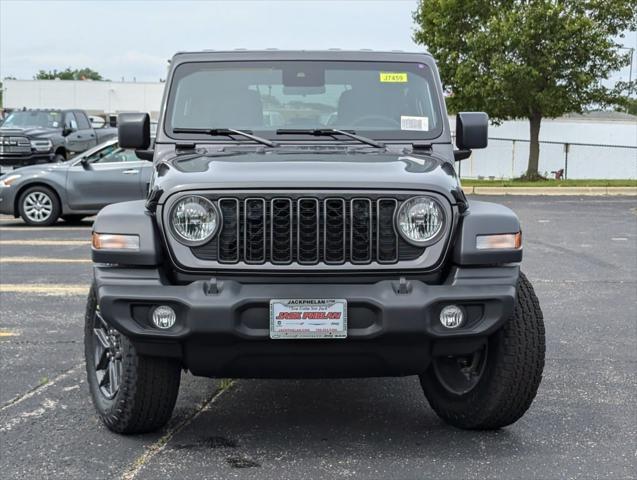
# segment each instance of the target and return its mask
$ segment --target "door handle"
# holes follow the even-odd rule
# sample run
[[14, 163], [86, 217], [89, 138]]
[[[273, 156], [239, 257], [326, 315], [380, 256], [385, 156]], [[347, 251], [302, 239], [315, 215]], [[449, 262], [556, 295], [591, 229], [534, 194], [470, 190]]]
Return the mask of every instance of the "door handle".
[[129, 170], [125, 170], [121, 173], [126, 174], [136, 174], [140, 171], [137, 169], [127, 169]]

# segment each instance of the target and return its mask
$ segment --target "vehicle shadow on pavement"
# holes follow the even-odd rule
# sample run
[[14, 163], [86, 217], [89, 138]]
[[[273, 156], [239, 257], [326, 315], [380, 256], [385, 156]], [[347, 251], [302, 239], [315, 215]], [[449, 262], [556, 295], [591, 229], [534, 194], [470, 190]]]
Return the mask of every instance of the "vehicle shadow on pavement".
[[[463, 431], [444, 424], [429, 407], [416, 377], [333, 380], [238, 380], [193, 422], [173, 437], [160, 457], [154, 458], [154, 466], [147, 466], [147, 472], [171, 470], [171, 465], [178, 465], [180, 456], [187, 452], [203, 461], [219, 462], [229, 468], [277, 466], [283, 463], [314, 459], [310, 464], [317, 466], [324, 462], [352, 461], [357, 462], [367, 461], [385, 466], [394, 461], [401, 465], [406, 457], [418, 461], [452, 462], [460, 456], [465, 460], [483, 460], [487, 457], [510, 457], [521, 451], [529, 452], [534, 442], [528, 438], [528, 432], [520, 433], [524, 428], [520, 426], [493, 432], [479, 432]], [[536, 449], [546, 448], [537, 443]]]

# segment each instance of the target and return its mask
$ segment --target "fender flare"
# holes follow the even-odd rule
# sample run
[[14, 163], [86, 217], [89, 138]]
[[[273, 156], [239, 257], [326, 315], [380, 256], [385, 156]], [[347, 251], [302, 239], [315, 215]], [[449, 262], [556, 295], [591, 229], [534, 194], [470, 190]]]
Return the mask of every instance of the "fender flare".
[[460, 219], [456, 240], [453, 251], [453, 260], [455, 264], [466, 266], [489, 265], [516, 263], [521, 262], [523, 254], [522, 248], [516, 249], [488, 250], [479, 250], [476, 246], [476, 237], [480, 235], [501, 234], [513, 234], [521, 231], [520, 222], [516, 214], [510, 209], [502, 205], [488, 202], [470, 200], [468, 209]]
[[93, 232], [98, 233], [132, 235], [137, 235], [139, 239], [139, 250], [97, 250], [92, 247], [92, 258], [94, 263], [101, 263], [144, 266], [156, 266], [160, 264], [162, 259], [162, 247], [159, 240], [160, 236], [156, 228], [152, 213], [146, 209], [144, 200], [139, 200], [112, 204], [104, 207], [98, 214], [93, 225]]

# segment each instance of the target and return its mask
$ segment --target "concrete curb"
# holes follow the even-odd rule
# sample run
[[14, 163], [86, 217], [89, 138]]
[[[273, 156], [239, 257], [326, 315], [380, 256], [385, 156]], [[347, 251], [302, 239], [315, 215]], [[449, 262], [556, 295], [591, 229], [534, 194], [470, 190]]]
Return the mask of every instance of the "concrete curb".
[[470, 186], [462, 188], [466, 194], [485, 195], [535, 195], [558, 196], [637, 196], [637, 187], [497, 187]]

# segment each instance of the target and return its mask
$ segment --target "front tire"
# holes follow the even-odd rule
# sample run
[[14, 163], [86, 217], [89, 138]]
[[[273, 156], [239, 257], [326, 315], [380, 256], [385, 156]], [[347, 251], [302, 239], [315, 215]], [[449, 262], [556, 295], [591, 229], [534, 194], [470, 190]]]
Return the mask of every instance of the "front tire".
[[38, 185], [26, 189], [20, 196], [18, 200], [18, 211], [22, 219], [28, 224], [34, 226], [49, 226], [55, 223], [59, 218], [61, 211], [60, 202], [55, 192], [50, 188]]
[[130, 434], [152, 432], [164, 426], [171, 417], [178, 394], [181, 373], [179, 363], [173, 359], [141, 356], [127, 337], [108, 326], [100, 314], [94, 284], [89, 293], [86, 310], [84, 338], [87, 379], [93, 403], [102, 422], [112, 431], [117, 433]]
[[[533, 288], [524, 274], [520, 273], [517, 288], [516, 302], [513, 315], [502, 328], [491, 336], [483, 349], [468, 357], [435, 357], [426, 373], [420, 376], [422, 388], [431, 406], [438, 416], [450, 424], [463, 429], [488, 430], [501, 428], [516, 422], [527, 411], [535, 397], [542, 377], [545, 355], [545, 332], [542, 312]], [[457, 366], [454, 371], [454, 362]]]

